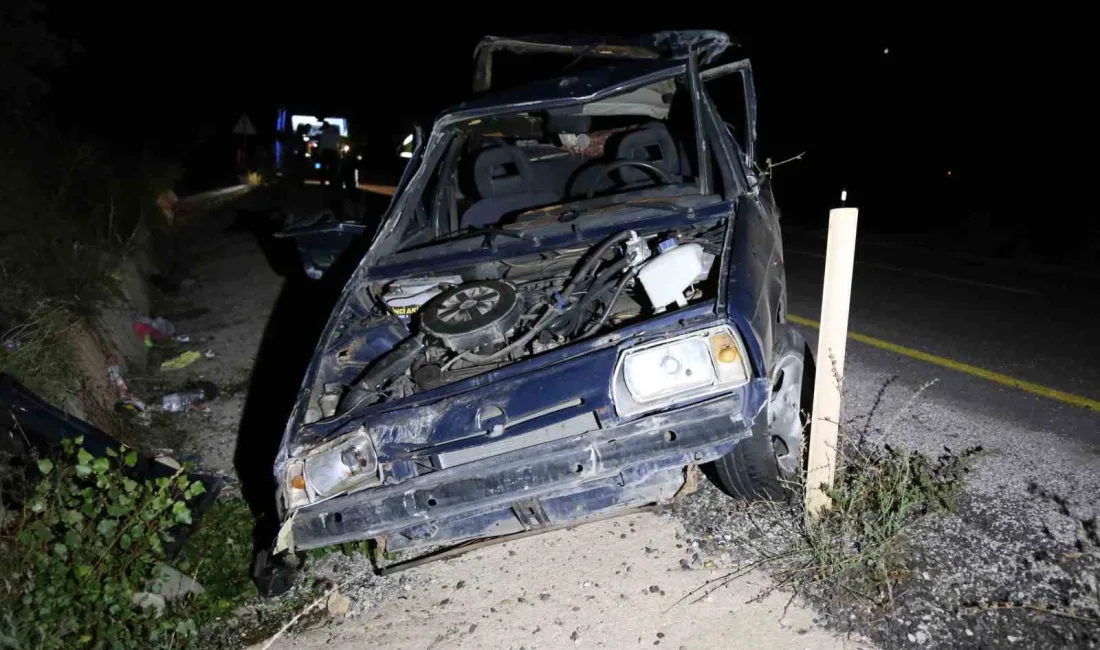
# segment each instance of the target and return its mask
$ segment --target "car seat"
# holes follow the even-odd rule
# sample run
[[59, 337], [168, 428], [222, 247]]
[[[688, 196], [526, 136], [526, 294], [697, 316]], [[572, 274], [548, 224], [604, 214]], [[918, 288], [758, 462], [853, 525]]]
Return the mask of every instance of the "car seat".
[[619, 135], [617, 142], [609, 143], [607, 149], [608, 154], [604, 159], [587, 163], [576, 170], [567, 185], [567, 195], [576, 198], [585, 197], [595, 182], [595, 193], [601, 193], [614, 188], [654, 182], [653, 174], [634, 167], [621, 167], [612, 174], [603, 174], [609, 161], [636, 160], [652, 164], [678, 180], [687, 168], [683, 155], [666, 125], [658, 121], [651, 121], [640, 127]]
[[[653, 121], [622, 136], [614, 150], [614, 160], [635, 160], [651, 164], [673, 177], [678, 177], [682, 174], [680, 156], [676, 143], [666, 125], [661, 122]], [[616, 172], [624, 185], [630, 185], [653, 181], [653, 175], [641, 169], [630, 167], [621, 167]]]
[[501, 144], [488, 147], [477, 153], [473, 165], [473, 180], [479, 199], [461, 217], [461, 227], [477, 227], [499, 223], [507, 215], [530, 208], [557, 202], [559, 197], [553, 191], [535, 189], [531, 164], [520, 149], [511, 145]]

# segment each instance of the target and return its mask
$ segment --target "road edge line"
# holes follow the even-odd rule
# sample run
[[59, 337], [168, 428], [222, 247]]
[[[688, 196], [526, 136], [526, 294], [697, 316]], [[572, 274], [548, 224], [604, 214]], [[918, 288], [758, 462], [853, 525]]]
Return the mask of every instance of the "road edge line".
[[[903, 346], [862, 334], [849, 331], [848, 337], [853, 340], [873, 347], [981, 378], [986, 380], [1070, 405], [1100, 412], [1100, 401], [1066, 392], [958, 361]], [[820, 324], [816, 321], [792, 314], [787, 314], [787, 320], [795, 324], [818, 329]]]

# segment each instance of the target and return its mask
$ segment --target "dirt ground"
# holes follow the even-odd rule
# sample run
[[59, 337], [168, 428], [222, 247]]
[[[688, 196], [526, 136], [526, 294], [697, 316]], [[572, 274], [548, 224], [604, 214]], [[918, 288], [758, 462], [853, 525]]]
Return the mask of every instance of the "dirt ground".
[[[694, 604], [693, 590], [728, 572], [730, 565], [690, 563], [696, 549], [684, 537], [684, 526], [673, 517], [644, 514], [590, 524], [473, 552], [460, 558], [409, 570], [399, 577], [375, 578], [366, 559], [341, 558], [327, 565], [330, 579], [350, 582], [344, 589], [351, 599], [347, 613], [328, 618], [319, 627], [281, 637], [274, 647], [359, 648], [380, 644], [395, 648], [524, 648], [665, 646], [675, 648], [738, 647], [769, 648], [823, 648], [858, 647], [855, 641], [843, 639], [814, 625], [813, 613], [781, 592], [753, 601], [767, 583], [766, 577], [754, 574]], [[201, 468], [236, 479], [235, 452], [246, 411], [266, 406], [277, 412], [276, 395], [257, 394], [275, 369], [301, 360], [301, 340], [283, 363], [269, 322], [275, 309], [295, 315], [295, 304], [287, 305], [287, 280], [271, 269], [272, 253], [261, 248], [254, 230], [230, 226], [240, 214], [229, 210], [205, 216], [192, 245], [194, 259], [187, 286], [176, 298], [178, 331], [192, 338], [187, 347], [215, 354], [161, 379], [181, 382], [203, 378], [220, 384], [224, 394], [202, 408], [178, 416], [177, 423], [185, 435], [176, 455], [196, 461]], [[268, 438], [282, 435], [275, 417], [268, 417]], [[257, 354], [266, 355], [265, 369], [253, 369]], [[248, 440], [242, 439], [245, 459], [249, 457]]]
[[275, 643], [274, 648], [504, 648], [517, 649], [662, 647], [695, 649], [740, 647], [745, 648], [796, 649], [856, 648], [869, 646], [840, 638], [814, 625], [812, 613], [778, 592], [753, 601], [769, 582], [765, 576], [750, 575], [695, 603], [691, 592], [727, 572], [724, 568], [685, 570], [679, 561], [692, 554], [683, 540], [683, 528], [675, 518], [645, 513], [580, 526], [483, 549], [456, 559], [414, 569], [414, 583], [397, 601], [378, 604], [353, 616]]

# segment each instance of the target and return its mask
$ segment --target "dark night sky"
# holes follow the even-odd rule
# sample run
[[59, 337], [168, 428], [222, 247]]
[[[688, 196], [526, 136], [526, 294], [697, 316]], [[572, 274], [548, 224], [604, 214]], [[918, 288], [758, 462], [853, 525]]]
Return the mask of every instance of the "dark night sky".
[[[541, 22], [481, 19], [477, 26], [457, 27], [475, 17], [467, 10], [461, 20], [437, 19], [434, 27], [421, 25], [424, 11], [405, 19], [381, 16], [364, 5], [278, 14], [273, 4], [233, 9], [226, 6], [175, 5], [173, 12], [129, 15], [147, 27], [139, 28], [88, 5], [47, 10], [46, 19], [53, 29], [82, 47], [56, 75], [50, 104], [65, 120], [110, 136], [121, 149], [141, 144], [169, 154], [197, 150], [224, 137], [241, 111], [247, 111], [260, 130], [270, 128], [276, 106], [283, 102], [329, 105], [372, 122], [372, 134], [400, 129], [399, 120], [414, 116], [425, 118], [462, 99], [470, 84], [473, 46], [483, 33], [515, 34], [563, 31], [630, 34], [669, 28], [700, 26], [728, 31], [754, 62], [760, 111], [761, 156], [782, 159], [806, 150], [807, 158], [779, 170], [776, 180], [784, 212], [818, 211], [848, 185], [854, 199], [899, 214], [914, 214], [930, 202], [957, 201], [1004, 213], [1020, 206], [1011, 193], [1022, 188], [1021, 176], [1045, 166], [1035, 162], [1055, 155], [1044, 148], [1054, 124], [1039, 116], [1060, 105], [1079, 111], [1057, 76], [1071, 76], [1064, 53], [1054, 67], [1038, 61], [1034, 53], [1051, 53], [1048, 45], [1037, 46], [1030, 16], [1014, 28], [995, 27], [988, 21], [965, 26], [942, 15], [906, 16], [871, 28], [875, 16], [803, 16], [805, 26], [795, 27], [773, 15], [739, 15], [729, 6], [718, 19], [626, 20], [611, 13], [597, 19], [575, 10], [537, 10]], [[1074, 39], [1061, 32], [1056, 38], [1060, 52]]]

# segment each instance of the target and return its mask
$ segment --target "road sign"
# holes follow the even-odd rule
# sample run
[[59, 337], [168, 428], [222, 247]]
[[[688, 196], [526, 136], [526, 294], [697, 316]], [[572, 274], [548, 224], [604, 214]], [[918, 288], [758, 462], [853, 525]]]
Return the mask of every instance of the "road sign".
[[256, 135], [256, 131], [252, 123], [247, 114], [242, 114], [236, 123], [233, 129], [233, 134], [246, 135]]

